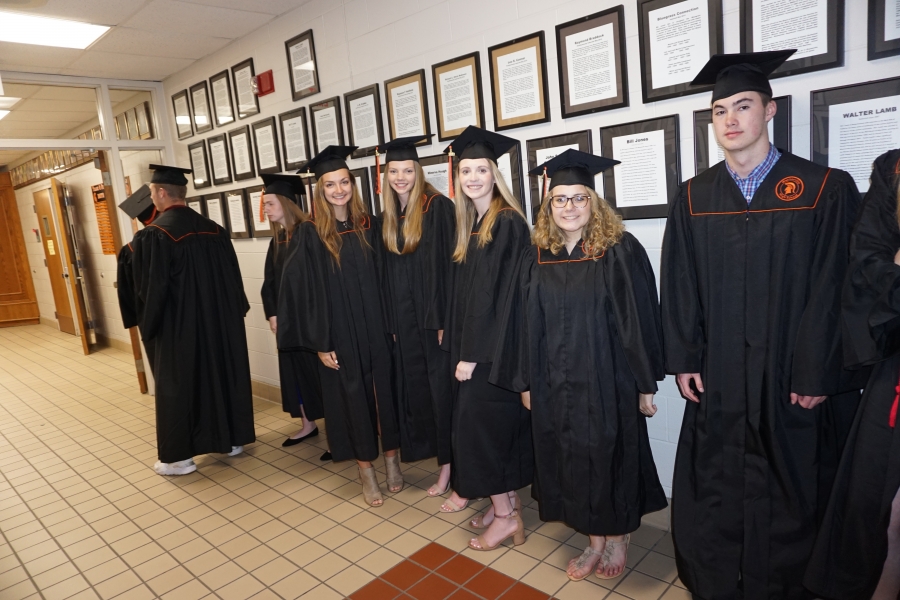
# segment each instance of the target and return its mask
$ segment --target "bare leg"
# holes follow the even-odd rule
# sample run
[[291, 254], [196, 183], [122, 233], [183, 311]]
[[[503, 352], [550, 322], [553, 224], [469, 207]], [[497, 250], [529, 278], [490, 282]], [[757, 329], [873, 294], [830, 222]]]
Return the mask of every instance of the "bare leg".
[[448, 489], [449, 485], [451, 470], [450, 464], [449, 463], [441, 465], [439, 477], [438, 481], [427, 490], [428, 495], [433, 497], [441, 495]]
[[893, 500], [890, 520], [888, 528], [888, 554], [884, 564], [879, 583], [873, 595], [871, 600], [896, 600], [900, 591], [900, 490], [898, 490]]
[[[481, 523], [478, 523], [479, 517], [476, 517], [470, 521], [470, 525], [477, 528], [488, 527], [494, 519], [494, 514], [495, 514], [493, 502], [482, 515], [479, 515], [481, 519]], [[515, 490], [508, 493], [511, 503], [515, 503]]]
[[[494, 519], [482, 536], [489, 547], [493, 546], [500, 540], [508, 536], [516, 530], [518, 524], [515, 519]], [[510, 515], [513, 511], [513, 505], [510, 498], [510, 493], [503, 493], [491, 496], [491, 498], [495, 514], [505, 516]], [[477, 538], [473, 538], [469, 544], [478, 544]]]
[[296, 439], [304, 436], [312, 432], [316, 427], [315, 421], [310, 420], [306, 417], [304, 408], [302, 404], [301, 404], [300, 408], [303, 422], [303, 426], [300, 430], [290, 436], [291, 439]]

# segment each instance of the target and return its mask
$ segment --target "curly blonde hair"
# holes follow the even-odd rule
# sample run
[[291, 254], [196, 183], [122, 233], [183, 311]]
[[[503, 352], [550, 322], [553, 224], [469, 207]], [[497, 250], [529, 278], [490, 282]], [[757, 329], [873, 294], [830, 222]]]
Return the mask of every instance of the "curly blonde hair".
[[[588, 257], [597, 260], [606, 250], [619, 242], [626, 230], [620, 215], [616, 214], [607, 202], [594, 190], [585, 186], [585, 190], [590, 198], [591, 215], [583, 231], [584, 249]], [[549, 250], [556, 256], [565, 245], [565, 239], [564, 234], [553, 219], [550, 199], [552, 195], [552, 188], [542, 201], [537, 220], [532, 236], [533, 243], [540, 248]]]

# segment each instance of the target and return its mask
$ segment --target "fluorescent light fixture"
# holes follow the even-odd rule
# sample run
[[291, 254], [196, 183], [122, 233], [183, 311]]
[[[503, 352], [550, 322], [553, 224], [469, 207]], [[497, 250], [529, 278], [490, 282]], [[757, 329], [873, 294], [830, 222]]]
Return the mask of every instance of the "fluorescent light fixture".
[[111, 28], [110, 27], [68, 20], [43, 17], [20, 13], [0, 11], [0, 41], [18, 43], [81, 49], [85, 49]]
[[10, 113], [12, 111], [6, 110], [0, 110], [0, 119], [2, 119]]
[[176, 124], [183, 125], [187, 125], [191, 124], [191, 120], [189, 116], [185, 116], [181, 115], [183, 116], [176, 116]]
[[0, 109], [11, 109], [17, 102], [21, 100], [21, 98], [12, 97], [0, 96]]

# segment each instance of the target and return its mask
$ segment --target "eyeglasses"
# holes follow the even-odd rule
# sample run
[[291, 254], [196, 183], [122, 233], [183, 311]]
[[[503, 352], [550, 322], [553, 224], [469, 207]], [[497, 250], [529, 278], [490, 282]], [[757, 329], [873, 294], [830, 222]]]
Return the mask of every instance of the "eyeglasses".
[[552, 205], [557, 208], [565, 208], [570, 200], [575, 208], [582, 208], [586, 206], [590, 200], [590, 196], [586, 195], [576, 195], [571, 197], [563, 196], [552, 196], [551, 199]]

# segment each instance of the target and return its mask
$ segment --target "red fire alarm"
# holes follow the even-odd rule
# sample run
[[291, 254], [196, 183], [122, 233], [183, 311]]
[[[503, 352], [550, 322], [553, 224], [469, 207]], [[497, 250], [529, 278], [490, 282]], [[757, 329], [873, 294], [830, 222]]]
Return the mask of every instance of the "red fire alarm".
[[275, 91], [274, 84], [273, 70], [268, 70], [256, 76], [257, 82], [257, 96], [264, 96], [274, 92]]

